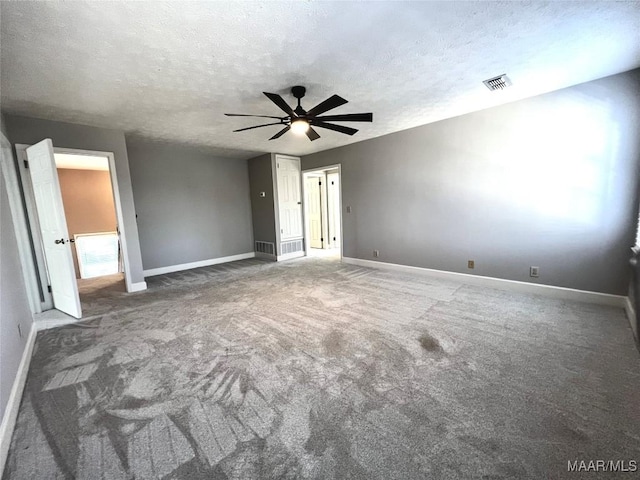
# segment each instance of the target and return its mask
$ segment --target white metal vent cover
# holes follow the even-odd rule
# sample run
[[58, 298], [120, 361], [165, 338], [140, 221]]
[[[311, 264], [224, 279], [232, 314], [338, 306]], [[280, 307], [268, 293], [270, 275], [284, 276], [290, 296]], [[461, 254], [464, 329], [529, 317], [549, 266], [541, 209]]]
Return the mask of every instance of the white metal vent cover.
[[275, 244], [271, 242], [261, 241], [255, 241], [255, 250], [256, 252], [270, 255], [275, 255]]
[[483, 81], [483, 82], [487, 87], [490, 91], [502, 90], [509, 86], [513, 85], [512, 84], [511, 80], [507, 77], [506, 73]]
[[300, 239], [294, 240], [281, 243], [281, 250], [280, 254], [285, 255], [303, 251], [304, 247], [303, 246], [303, 241]]

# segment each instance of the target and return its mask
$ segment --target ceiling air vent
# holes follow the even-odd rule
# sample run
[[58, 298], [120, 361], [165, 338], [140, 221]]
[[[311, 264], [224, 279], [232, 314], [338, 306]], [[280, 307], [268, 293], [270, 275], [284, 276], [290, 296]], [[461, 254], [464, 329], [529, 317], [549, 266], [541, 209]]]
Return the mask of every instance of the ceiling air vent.
[[502, 75], [488, 79], [483, 82], [487, 87], [490, 91], [502, 90], [512, 84], [510, 80], [506, 74], [502, 74]]

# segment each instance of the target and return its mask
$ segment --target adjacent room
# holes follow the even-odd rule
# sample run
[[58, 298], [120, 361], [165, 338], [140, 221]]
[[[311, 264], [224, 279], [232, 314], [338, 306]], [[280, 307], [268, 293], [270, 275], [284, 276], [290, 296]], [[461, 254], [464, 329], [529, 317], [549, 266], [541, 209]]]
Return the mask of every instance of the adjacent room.
[[640, 304], [640, 1], [510, 2], [342, 2], [316, 1], [189, 2], [0, 2], [0, 416], [0, 471], [2, 480], [41, 479], [450, 479], [631, 478], [637, 476], [640, 451], [640, 357], [637, 314]]

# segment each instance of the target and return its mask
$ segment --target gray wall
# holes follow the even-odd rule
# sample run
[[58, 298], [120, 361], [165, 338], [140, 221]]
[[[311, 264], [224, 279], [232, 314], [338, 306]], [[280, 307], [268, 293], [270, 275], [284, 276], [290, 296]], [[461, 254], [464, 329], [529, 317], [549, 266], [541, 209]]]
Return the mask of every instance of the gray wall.
[[[303, 157], [302, 169], [342, 163], [343, 187], [344, 256], [372, 260], [372, 250], [379, 249], [381, 261], [608, 293], [626, 295], [629, 283], [629, 259], [637, 216], [640, 149], [640, 71], [636, 70], [552, 93]], [[528, 277], [530, 265], [540, 266], [540, 279]], [[475, 260], [475, 270], [467, 270], [467, 259]], [[345, 213], [346, 205], [352, 206], [352, 214]]]
[[46, 138], [51, 138], [55, 147], [111, 152], [114, 154], [119, 191], [123, 214], [123, 226], [126, 237], [131, 274], [130, 282], [137, 283], [143, 281], [142, 264], [135, 213], [136, 214], [129, 170], [129, 163], [124, 133], [119, 131], [74, 124], [10, 115], [5, 115], [9, 139], [12, 144], [34, 144]]
[[[266, 154], [253, 158], [248, 161], [249, 169], [251, 203], [253, 223], [253, 231], [255, 240], [276, 243], [276, 236], [275, 215], [273, 183], [272, 168], [272, 154]], [[259, 192], [265, 192], [265, 197], [260, 197]]]
[[200, 261], [250, 252], [254, 252], [251, 224], [251, 212], [247, 161], [215, 157], [203, 151], [192, 148], [153, 142], [137, 138], [127, 138], [133, 190], [137, 209], [143, 264], [145, 269], [150, 269]]
[[[19, 254], [13, 222], [9, 205], [4, 173], [0, 175], [0, 419], [4, 416], [6, 406], [31, 327], [32, 320], [19, 258]], [[3, 148], [2, 155], [12, 155], [9, 148]], [[5, 134], [3, 125], [1, 131]], [[21, 332], [17, 329], [19, 325]]]

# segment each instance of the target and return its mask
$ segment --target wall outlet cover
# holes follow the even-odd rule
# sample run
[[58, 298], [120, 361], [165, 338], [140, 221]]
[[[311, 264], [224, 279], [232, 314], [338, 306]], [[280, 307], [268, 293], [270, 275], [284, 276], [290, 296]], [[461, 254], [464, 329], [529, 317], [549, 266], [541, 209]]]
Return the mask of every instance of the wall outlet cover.
[[474, 260], [468, 260], [468, 268], [470, 269], [474, 269], [475, 265], [475, 264]]
[[539, 267], [537, 266], [531, 266], [530, 269], [530, 277], [539, 277]]
[[373, 250], [373, 257], [377, 257], [375, 258], [379, 257], [379, 250]]

